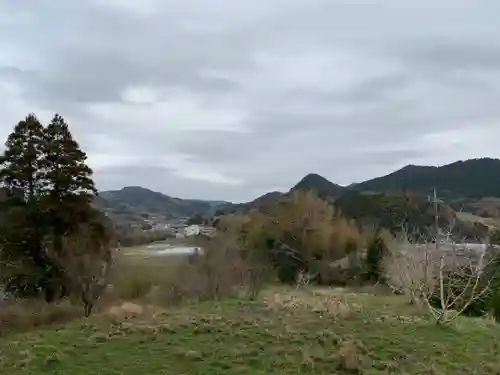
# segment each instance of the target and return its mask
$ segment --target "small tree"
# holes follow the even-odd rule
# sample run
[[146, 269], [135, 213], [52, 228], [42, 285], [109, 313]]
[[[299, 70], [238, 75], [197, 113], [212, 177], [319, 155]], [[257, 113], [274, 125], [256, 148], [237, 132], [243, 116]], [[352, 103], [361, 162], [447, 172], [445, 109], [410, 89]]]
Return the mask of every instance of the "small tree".
[[381, 237], [375, 236], [369, 244], [367, 250], [366, 260], [367, 274], [367, 279], [378, 282], [383, 280], [383, 260], [388, 252], [387, 246]]
[[203, 245], [203, 255], [196, 258], [194, 262], [198, 261], [198, 268], [196, 273], [199, 275], [202, 281], [200, 281], [203, 292], [201, 294], [201, 298], [216, 299], [237, 294], [241, 288], [245, 286], [246, 279], [244, 263], [241, 257], [241, 250], [237, 233], [233, 231], [227, 231], [210, 239], [206, 239]]
[[[476, 303], [488, 297], [492, 291], [493, 275], [486, 275], [485, 270], [492, 261], [485, 250], [479, 251], [471, 251], [466, 248], [459, 248], [456, 244], [451, 244], [446, 247], [439, 247], [434, 244], [425, 244], [418, 246], [406, 242], [396, 251], [392, 252], [386, 260], [386, 272], [388, 283], [396, 291], [400, 290], [410, 296], [411, 300], [421, 306], [425, 306], [438, 324], [445, 324], [451, 322], [458, 316], [466, 312]], [[449, 313], [454, 309], [454, 314]]]
[[84, 314], [86, 317], [90, 316], [94, 304], [105, 290], [108, 284], [113, 260], [113, 246], [110, 230], [99, 216], [98, 212], [93, 212], [95, 220], [85, 224], [81, 224], [76, 231], [62, 238], [62, 251], [57, 252], [49, 241], [47, 248], [47, 254], [64, 270], [66, 279], [69, 285], [71, 293], [79, 297], [84, 307]]
[[[425, 255], [418, 249], [418, 247], [410, 242], [404, 233], [399, 241], [393, 243], [383, 261], [384, 277], [387, 283], [392, 289], [394, 293], [405, 295], [410, 303], [421, 307], [423, 302], [422, 297], [422, 289], [432, 284], [431, 280], [427, 280], [431, 276], [426, 271]], [[426, 294], [431, 293], [427, 289]]]
[[348, 264], [348, 270], [347, 272], [348, 282], [354, 282], [356, 283], [360, 281], [359, 279], [363, 276], [363, 272], [362, 255], [358, 248], [358, 244], [354, 241], [351, 240], [346, 243], [345, 248], [345, 252], [347, 256]]
[[237, 249], [243, 270], [247, 290], [250, 298], [255, 299], [263, 288], [270, 274], [270, 261], [269, 250], [266, 244], [266, 234], [265, 217], [258, 213], [251, 213], [247, 215], [237, 216], [229, 216], [222, 219], [219, 225], [221, 232], [218, 236], [225, 238], [225, 242], [232, 242], [234, 247]]
[[269, 277], [271, 267], [269, 252], [266, 241], [266, 228], [264, 219], [261, 214], [254, 213], [250, 214], [248, 222], [244, 225], [243, 232], [240, 238], [241, 255], [245, 265], [247, 277], [247, 281], [250, 298], [255, 299], [263, 288]]

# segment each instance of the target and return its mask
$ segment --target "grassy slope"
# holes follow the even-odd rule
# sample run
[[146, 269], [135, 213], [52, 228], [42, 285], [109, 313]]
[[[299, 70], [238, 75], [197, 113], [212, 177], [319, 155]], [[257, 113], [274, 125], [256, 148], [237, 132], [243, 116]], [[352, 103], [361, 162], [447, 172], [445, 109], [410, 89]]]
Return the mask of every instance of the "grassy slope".
[[[23, 374], [101, 374], [129, 374], [133, 375], [182, 374], [349, 374], [348, 368], [357, 369], [359, 374], [497, 374], [500, 369], [500, 327], [488, 321], [476, 319], [461, 319], [453, 326], [439, 328], [417, 315], [398, 297], [378, 297], [367, 295], [338, 294], [325, 296], [313, 296], [309, 293], [298, 293], [294, 299], [284, 298], [282, 292], [278, 294], [267, 294], [267, 298], [257, 302], [234, 300], [219, 302], [207, 302], [175, 308], [159, 313], [154, 317], [142, 318], [116, 323], [102, 317], [95, 317], [90, 320], [74, 322], [58, 329], [51, 328], [25, 334], [11, 335], [0, 340], [0, 373], [12, 375]], [[349, 308], [337, 302], [345, 300]]]

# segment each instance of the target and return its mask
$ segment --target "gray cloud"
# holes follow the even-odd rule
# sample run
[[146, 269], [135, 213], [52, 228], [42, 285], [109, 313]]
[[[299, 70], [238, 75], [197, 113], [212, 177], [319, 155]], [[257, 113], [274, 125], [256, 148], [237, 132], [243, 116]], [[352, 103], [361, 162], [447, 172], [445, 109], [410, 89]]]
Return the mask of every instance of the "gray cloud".
[[441, 72], [447, 73], [450, 70], [475, 70], [498, 71], [500, 68], [500, 46], [491, 43], [480, 41], [435, 40], [420, 43], [414, 46], [403, 48], [404, 53], [410, 62], [426, 65], [433, 68], [439, 68]]
[[100, 188], [118, 188], [138, 184], [176, 196], [237, 200], [247, 200], [273, 189], [287, 189], [307, 173], [318, 172], [335, 182], [346, 184], [387, 173], [406, 164], [441, 164], [471, 157], [500, 157], [496, 141], [500, 134], [500, 26], [496, 20], [500, 6], [492, 1], [455, 0], [402, 2], [394, 0], [340, 2], [335, 0], [260, 0], [250, 3], [237, 0], [175, 1], [92, 0], [70, 4], [61, 0], [48, 2], [7, 0], [0, 4], [0, 108], [4, 137], [18, 120], [33, 110], [45, 121], [56, 111], [64, 115], [87, 153]]

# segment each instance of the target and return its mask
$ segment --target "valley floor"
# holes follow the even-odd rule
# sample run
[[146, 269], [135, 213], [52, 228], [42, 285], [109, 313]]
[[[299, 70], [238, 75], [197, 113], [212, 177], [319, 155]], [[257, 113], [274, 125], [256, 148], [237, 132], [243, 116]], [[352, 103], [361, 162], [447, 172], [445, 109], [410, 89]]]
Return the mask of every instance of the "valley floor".
[[130, 319], [112, 319], [103, 315], [97, 315], [88, 320], [79, 320], [57, 328], [53, 327], [21, 334], [10, 334], [0, 340], [0, 373], [12, 375], [29, 374], [100, 375], [123, 374], [137, 375], [174, 374], [206, 375], [215, 374], [342, 374], [498, 374], [500, 370], [500, 326], [488, 320], [460, 318], [452, 326], [438, 327], [417, 312], [400, 297], [349, 293], [345, 291], [325, 289], [303, 292], [280, 289], [266, 292], [255, 302], [235, 299], [218, 302], [206, 302], [165, 309], [145, 309], [141, 316]]

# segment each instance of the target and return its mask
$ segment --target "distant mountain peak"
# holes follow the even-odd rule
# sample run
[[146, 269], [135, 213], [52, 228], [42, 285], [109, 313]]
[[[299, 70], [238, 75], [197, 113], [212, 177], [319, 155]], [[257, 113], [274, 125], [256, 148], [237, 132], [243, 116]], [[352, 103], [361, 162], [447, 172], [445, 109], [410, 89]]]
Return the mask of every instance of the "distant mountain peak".
[[156, 192], [150, 189], [139, 186], [134, 185], [132, 186], [126, 186], [116, 191], [125, 192], [150, 192], [158, 194], [162, 194], [163, 193]]
[[321, 178], [325, 180], [328, 180], [319, 174], [317, 173], [310, 173], [306, 175], [303, 179], [312, 178]]
[[335, 185], [336, 184], [334, 184], [324, 177], [317, 173], [309, 173], [301, 179], [297, 185], [306, 182], [320, 182], [318, 181], [324, 182]]
[[339, 185], [333, 183], [324, 177], [316, 173], [309, 173], [298, 182], [291, 190], [294, 191], [314, 191], [320, 196], [338, 196], [344, 192], [345, 188]]

